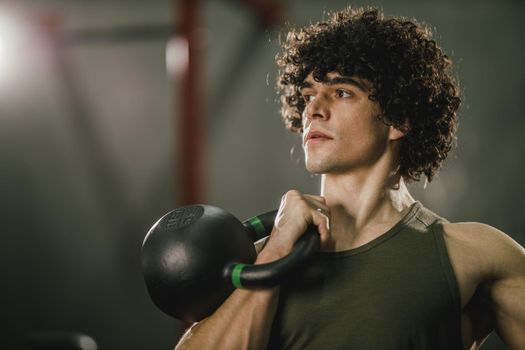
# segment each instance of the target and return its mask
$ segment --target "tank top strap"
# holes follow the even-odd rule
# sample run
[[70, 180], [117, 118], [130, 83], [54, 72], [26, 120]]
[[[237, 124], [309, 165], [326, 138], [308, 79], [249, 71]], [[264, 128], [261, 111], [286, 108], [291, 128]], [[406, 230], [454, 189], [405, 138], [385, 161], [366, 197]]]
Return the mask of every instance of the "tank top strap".
[[429, 228], [430, 232], [433, 234], [436, 245], [442, 266], [446, 276], [451, 297], [455, 304], [455, 308], [457, 312], [460, 319], [462, 310], [461, 305], [461, 299], [459, 287], [449, 254], [446, 245], [444, 234], [443, 224], [448, 223], [448, 221], [442, 218], [438, 218]]

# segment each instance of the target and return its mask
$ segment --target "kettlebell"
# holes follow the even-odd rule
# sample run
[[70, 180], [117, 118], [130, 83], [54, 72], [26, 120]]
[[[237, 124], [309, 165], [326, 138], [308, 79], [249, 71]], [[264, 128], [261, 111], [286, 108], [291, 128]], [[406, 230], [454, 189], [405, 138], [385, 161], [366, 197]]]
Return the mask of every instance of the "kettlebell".
[[214, 206], [201, 204], [181, 207], [171, 211], [160, 218], [151, 228], [145, 237], [142, 247], [142, 271], [148, 292], [154, 304], [163, 312], [177, 319], [188, 322], [196, 322], [212, 314], [236, 288], [269, 288], [281, 284], [286, 277], [309, 262], [313, 256], [319, 249], [320, 240], [315, 226], [310, 225], [304, 234], [300, 237], [289, 255], [270, 263], [253, 265], [256, 258], [254, 242], [269, 235], [272, 229], [277, 210], [254, 217], [242, 223], [234, 216], [225, 210]]

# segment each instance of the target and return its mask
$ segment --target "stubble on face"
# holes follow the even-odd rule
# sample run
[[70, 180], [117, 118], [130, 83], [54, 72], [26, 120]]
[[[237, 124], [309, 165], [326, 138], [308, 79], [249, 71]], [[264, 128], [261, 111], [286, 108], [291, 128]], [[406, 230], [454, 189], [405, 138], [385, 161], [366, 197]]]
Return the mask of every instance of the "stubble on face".
[[378, 104], [367, 99], [358, 105], [351, 106], [348, 110], [337, 110], [329, 117], [333, 120], [313, 124], [313, 128], [328, 133], [332, 139], [315, 143], [303, 144], [305, 155], [305, 164], [308, 171], [315, 174], [344, 173], [357, 168], [372, 165], [384, 153], [387, 145], [389, 127], [378, 117], [380, 112]]

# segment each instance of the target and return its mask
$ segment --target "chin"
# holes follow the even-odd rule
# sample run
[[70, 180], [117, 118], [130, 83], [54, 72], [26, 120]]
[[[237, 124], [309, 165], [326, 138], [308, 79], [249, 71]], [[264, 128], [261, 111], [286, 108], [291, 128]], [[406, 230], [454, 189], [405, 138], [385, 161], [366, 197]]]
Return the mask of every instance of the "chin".
[[321, 174], [325, 173], [329, 171], [330, 167], [326, 166], [328, 165], [321, 162], [320, 163], [310, 162], [306, 162], [306, 170], [311, 173], [314, 174]]
[[335, 162], [330, 162], [325, 159], [320, 161], [316, 162], [312, 160], [305, 162], [305, 166], [307, 171], [313, 174], [321, 175], [322, 174], [338, 174], [345, 173], [351, 169], [353, 169], [351, 165], [347, 163]]

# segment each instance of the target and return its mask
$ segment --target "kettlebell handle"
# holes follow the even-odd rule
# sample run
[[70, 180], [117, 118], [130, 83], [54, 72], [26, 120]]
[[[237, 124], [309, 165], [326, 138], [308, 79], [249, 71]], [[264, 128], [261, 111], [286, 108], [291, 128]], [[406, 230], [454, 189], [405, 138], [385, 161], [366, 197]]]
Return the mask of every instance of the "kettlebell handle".
[[[253, 264], [232, 263], [225, 267], [223, 274], [225, 278], [229, 280], [235, 288], [243, 288], [247, 289], [262, 288], [269, 288], [281, 284], [285, 278], [291, 274], [291, 272], [304, 265], [310, 260], [319, 249], [320, 243], [320, 238], [315, 225], [309, 225], [304, 234], [297, 240], [292, 251], [285, 257], [269, 263], [253, 265]], [[253, 217], [243, 222], [244, 227], [254, 242], [269, 235], [271, 232], [277, 212], [277, 209], [269, 212]]]

